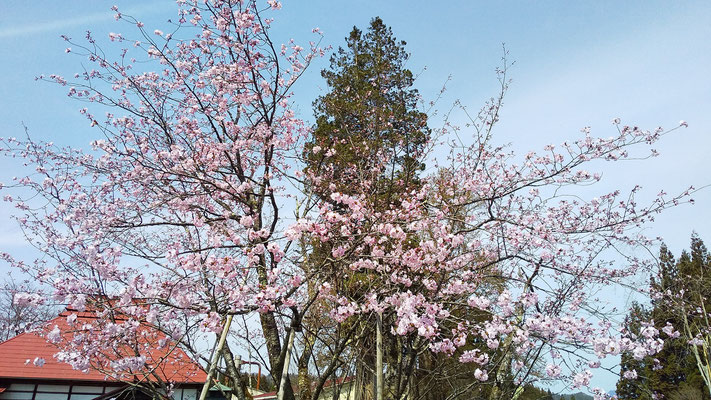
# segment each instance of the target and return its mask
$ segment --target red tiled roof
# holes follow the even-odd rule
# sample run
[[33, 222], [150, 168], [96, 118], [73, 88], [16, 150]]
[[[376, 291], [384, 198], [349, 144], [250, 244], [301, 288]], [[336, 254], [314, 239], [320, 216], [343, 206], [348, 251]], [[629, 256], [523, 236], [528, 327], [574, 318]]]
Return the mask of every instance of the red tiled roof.
[[324, 382], [323, 388], [328, 388], [334, 385], [334, 381], [336, 386], [341, 385], [351, 382], [353, 380], [354, 376], [347, 376], [345, 377], [341, 377], [337, 378], [334, 380], [328, 380]]
[[260, 399], [265, 399], [263, 400], [272, 399], [276, 399], [277, 397], [277, 392], [267, 392], [269, 393], [265, 393], [253, 396], [253, 399], [257, 400]]
[[[60, 350], [54, 345], [49, 343], [37, 333], [27, 332], [0, 343], [0, 378], [20, 378], [89, 381], [117, 381], [100, 372], [92, 369], [86, 373], [74, 369], [68, 364], [58, 362], [53, 355]], [[185, 352], [178, 348], [170, 346], [160, 349], [156, 346], [155, 350], [151, 352], [151, 360], [162, 360], [161, 364], [157, 366], [156, 373], [162, 380], [179, 383], [203, 383], [208, 376], [197, 363], [191, 360]], [[72, 312], [66, 311], [46, 324], [50, 329], [57, 325], [66, 338], [70, 329], [66, 321], [66, 316]], [[89, 312], [77, 313], [78, 320], [94, 318], [94, 314]], [[45, 364], [40, 367], [33, 364], [35, 358], [44, 358]]]

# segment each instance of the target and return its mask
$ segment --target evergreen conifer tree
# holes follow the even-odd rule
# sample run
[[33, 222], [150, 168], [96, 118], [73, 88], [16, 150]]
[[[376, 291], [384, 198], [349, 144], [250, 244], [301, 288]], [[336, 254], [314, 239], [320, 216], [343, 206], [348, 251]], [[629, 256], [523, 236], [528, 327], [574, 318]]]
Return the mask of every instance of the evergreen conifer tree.
[[[362, 195], [362, 201], [378, 209], [385, 210], [398, 204], [400, 196], [419, 185], [418, 174], [424, 168], [420, 159], [430, 138], [426, 114], [417, 110], [419, 94], [413, 87], [414, 75], [405, 67], [409, 56], [405, 49], [406, 42], [397, 40], [380, 17], [371, 19], [368, 29], [364, 32], [354, 26], [346, 40], [346, 46], [337, 50], [330, 60], [330, 67], [320, 73], [327, 83], [328, 92], [313, 102], [316, 123], [304, 151], [307, 178], [314, 195], [321, 200], [329, 202], [331, 193], [339, 192], [351, 195]], [[349, 339], [356, 365], [356, 385], [362, 386], [361, 392], [366, 392], [372, 380], [374, 334], [372, 323], [358, 329], [359, 336]], [[402, 376], [415, 375], [414, 362], [408, 360], [423, 349], [412, 349], [413, 343], [385, 333], [386, 356], [398, 361]], [[322, 275], [344, 270], [331, 260], [332, 249], [323, 243], [311, 243], [307, 262]], [[338, 292], [352, 298], [362, 296], [362, 287], [371, 281], [367, 274], [356, 273], [345, 276], [341, 273], [338, 279], [332, 279]], [[404, 389], [407, 385], [395, 383], [406, 379], [390, 376], [391, 387]], [[338, 262], [347, 263], [349, 258], [345, 257]], [[381, 163], [382, 158], [389, 161], [385, 164]], [[349, 328], [348, 321], [341, 326]]]
[[[310, 171], [328, 172], [332, 179], [314, 183], [316, 194], [334, 191], [349, 192], [355, 188], [392, 199], [394, 194], [401, 193], [417, 182], [417, 174], [423, 166], [419, 159], [430, 137], [430, 130], [427, 126], [427, 115], [416, 109], [420, 94], [413, 88], [414, 76], [405, 66], [410, 55], [405, 51], [406, 42], [397, 40], [380, 18], [376, 17], [371, 20], [369, 28], [365, 33], [355, 26], [346, 40], [346, 48], [340, 48], [331, 58], [330, 68], [321, 72], [330, 91], [313, 102], [317, 122], [310, 142], [306, 147], [305, 157]], [[363, 176], [380, 177], [378, 187], [362, 187]], [[387, 171], [377, 166], [383, 157], [389, 160]]]

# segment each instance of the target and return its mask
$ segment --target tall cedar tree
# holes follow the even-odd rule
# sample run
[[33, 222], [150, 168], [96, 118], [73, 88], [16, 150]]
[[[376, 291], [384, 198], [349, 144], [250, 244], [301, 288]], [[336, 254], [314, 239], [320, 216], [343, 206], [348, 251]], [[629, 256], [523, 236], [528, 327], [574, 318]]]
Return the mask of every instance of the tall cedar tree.
[[[337, 191], [351, 195], [364, 195], [364, 200], [380, 210], [396, 205], [400, 196], [419, 185], [418, 174], [424, 167], [420, 159], [431, 137], [426, 114], [417, 110], [418, 91], [413, 88], [414, 76], [405, 66], [409, 56], [405, 49], [406, 42], [397, 40], [380, 17], [372, 19], [365, 34], [355, 26], [346, 40], [346, 48], [340, 48], [331, 58], [330, 69], [321, 71], [330, 91], [313, 103], [317, 120], [310, 142], [305, 148], [306, 170], [313, 176], [320, 176], [321, 180], [312, 182], [313, 193], [327, 201], [327, 194]], [[488, 398], [491, 387], [486, 385], [471, 386], [475, 365], [462, 366], [448, 357], [427, 353], [415, 336], [398, 338], [385, 332], [386, 363], [390, 372], [386, 378], [386, 392], [398, 398], [403, 390], [409, 390], [424, 399], [437, 399], [460, 393], [460, 398], [475, 396]], [[374, 362], [373, 333], [371, 326], [360, 330], [361, 335], [353, 340], [357, 362], [370, 365], [365, 370], [371, 369]], [[332, 249], [322, 244], [312, 244], [314, 248], [309, 256], [311, 265], [325, 274], [344, 270], [329, 261]], [[356, 273], [335, 281], [338, 292], [356, 299], [364, 294], [360, 288], [370, 281], [367, 275]], [[361, 368], [356, 366], [357, 381], [370, 383], [372, 377]], [[498, 388], [509, 394], [516, 390], [512, 377], [503, 377], [507, 385]], [[376, 167], [383, 156], [389, 160], [386, 168]], [[485, 345], [481, 343], [472, 343], [465, 348], [469, 350]], [[469, 315], [474, 319], [487, 319], [486, 315]], [[375, 186], [363, 186], [364, 181], [376, 182]]]
[[[346, 40], [346, 48], [340, 48], [330, 59], [330, 68], [321, 73], [331, 91], [314, 101], [316, 123], [311, 142], [305, 149], [309, 171], [327, 171], [331, 179], [315, 182], [315, 192], [319, 194], [337, 191], [350, 194], [355, 190], [365, 190], [380, 197], [385, 196], [385, 201], [393, 200], [401, 193], [416, 185], [418, 172], [424, 168], [419, 159], [432, 133], [427, 126], [427, 115], [417, 110], [417, 104], [420, 97], [417, 90], [413, 88], [414, 78], [412, 72], [405, 67], [409, 55], [405, 50], [406, 42], [397, 40], [380, 18], [371, 19], [369, 29], [364, 33], [355, 26]], [[362, 187], [363, 177], [378, 174], [377, 187]], [[387, 171], [375, 166], [383, 156], [389, 160]]]
[[[396, 206], [401, 195], [419, 187], [418, 174], [424, 169], [420, 159], [432, 134], [427, 125], [427, 115], [416, 108], [420, 97], [414, 86], [414, 74], [405, 67], [409, 57], [405, 49], [406, 41], [397, 41], [392, 31], [378, 16], [372, 19], [366, 33], [355, 27], [346, 39], [346, 48], [341, 48], [330, 58], [330, 68], [321, 72], [330, 91], [313, 102], [316, 123], [309, 142], [304, 149], [307, 175], [320, 177], [310, 181], [313, 194], [329, 202], [329, 194], [335, 192], [364, 196], [364, 201], [381, 210]], [[396, 357], [399, 353], [413, 356], [422, 349], [413, 349], [410, 340], [400, 340], [386, 333], [385, 344], [389, 356], [400, 361], [396, 369], [404, 372], [402, 377], [390, 376], [389, 386], [396, 392], [405, 390], [407, 377], [413, 375], [414, 360], [407, 357]], [[313, 243], [309, 263], [322, 274], [336, 273], [344, 268], [330, 262], [332, 249], [327, 245]], [[358, 349], [354, 351], [358, 363], [374, 363], [373, 332], [372, 326], [359, 329], [360, 336], [350, 339]], [[335, 281], [338, 292], [353, 298], [362, 297], [362, 285], [370, 281], [365, 274], [353, 274]], [[364, 376], [359, 381], [370, 382], [372, 377]], [[358, 367], [356, 375], [360, 376], [364, 370]], [[305, 372], [306, 361], [300, 362]], [[388, 159], [385, 167], [381, 159]], [[311, 315], [306, 320], [316, 320]], [[363, 182], [375, 182], [364, 186]], [[305, 381], [303, 387], [308, 390]]]
[[[314, 193], [328, 201], [327, 194], [337, 191], [351, 195], [361, 195], [377, 209], [385, 209], [398, 204], [399, 196], [419, 186], [418, 174], [424, 167], [420, 160], [431, 136], [426, 114], [417, 110], [419, 94], [413, 86], [415, 77], [405, 66], [409, 56], [405, 49], [406, 42], [397, 40], [380, 17], [372, 19], [365, 34], [355, 26], [346, 40], [346, 48], [340, 48], [331, 58], [330, 69], [321, 71], [330, 91], [313, 102], [317, 121], [310, 142], [304, 149], [308, 172], [322, 178], [311, 183]], [[408, 390], [424, 399], [444, 398], [458, 391], [460, 398], [475, 396], [489, 397], [489, 385], [471, 386], [475, 365], [462, 366], [448, 357], [427, 353], [413, 334], [403, 339], [385, 332], [386, 362], [389, 371], [386, 384], [388, 396], [398, 397]], [[360, 329], [361, 334], [352, 340], [356, 362], [357, 384], [363, 384], [363, 393], [373, 378], [368, 372], [374, 363], [373, 333], [372, 326]], [[367, 275], [356, 273], [337, 281], [337, 292], [356, 298], [363, 295], [360, 288], [370, 281]], [[332, 249], [313, 243], [310, 264], [324, 273], [344, 270], [329, 261]], [[386, 169], [376, 167], [382, 157], [390, 160]], [[376, 186], [363, 186], [362, 181], [376, 181]], [[481, 343], [472, 343], [468, 350], [485, 345]], [[362, 369], [362, 362], [370, 366]], [[480, 319], [487, 316], [469, 316]]]
[[[670, 394], [675, 392], [681, 383], [691, 380], [695, 375], [698, 379], [698, 373], [692, 354], [683, 337], [668, 341], [660, 353], [654, 357], [662, 362], [655, 366], [651, 365], [647, 366], [648, 381], [647, 385], [652, 393]], [[678, 293], [682, 290], [688, 290], [689, 279], [683, 276], [681, 269], [685, 267], [681, 259], [677, 263], [672, 253], [664, 244], [660, 249], [659, 262], [659, 271], [656, 277], [651, 278], [651, 288], [656, 292]], [[656, 327], [661, 330], [668, 322], [681, 331], [683, 322], [676, 307], [670, 307], [662, 300], [652, 300], [651, 317], [655, 322]]]

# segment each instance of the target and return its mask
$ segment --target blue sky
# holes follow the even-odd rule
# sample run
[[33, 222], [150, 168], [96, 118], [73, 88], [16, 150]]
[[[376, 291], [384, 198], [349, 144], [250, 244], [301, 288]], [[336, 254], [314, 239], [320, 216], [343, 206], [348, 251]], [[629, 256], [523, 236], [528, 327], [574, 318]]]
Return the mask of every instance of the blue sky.
[[[434, 99], [450, 74], [452, 78], [440, 107], [446, 108], [456, 99], [476, 110], [487, 98], [496, 95], [497, 85], [494, 68], [498, 66], [503, 42], [515, 64], [508, 74], [512, 81], [495, 139], [523, 152], [575, 137], [583, 126], [592, 126], [594, 134], [610, 136], [615, 133], [610, 121], [619, 116], [624, 122], [651, 129], [657, 126], [674, 127], [683, 119], [691, 126], [664, 138], [656, 147], [662, 156], [647, 161], [597, 165], [606, 179], [599, 191], [628, 190], [638, 182], [644, 187], [642, 198], [650, 198], [661, 189], [673, 194], [692, 184], [698, 187], [710, 184], [711, 110], [711, 3], [704, 1], [672, 2], [652, 1], [530, 2], [426, 1], [414, 0], [368, 1], [287, 1], [276, 17], [274, 37], [282, 42], [292, 37], [303, 44], [312, 38], [311, 29], [318, 26], [325, 33], [322, 44], [339, 46], [354, 24], [364, 28], [372, 16], [381, 16], [399, 38], [408, 41], [407, 49], [412, 53], [408, 68], [421, 75], [416, 84], [426, 99]], [[77, 111], [83, 105], [69, 100], [62, 88], [33, 80], [36, 75], [50, 73], [70, 74], [80, 70], [82, 59], [63, 53], [66, 46], [59, 37], [60, 33], [79, 38], [87, 28], [103, 39], [108, 32], [123, 32], [127, 25], [114, 22], [109, 2], [83, 0], [47, 2], [4, 0], [0, 8], [0, 136], [23, 136], [22, 122], [27, 125], [33, 137], [74, 146], [85, 146], [95, 133]], [[645, 229], [649, 236], [662, 236], [676, 254], [688, 245], [690, 235], [694, 230], [711, 243], [711, 188], [696, 194], [696, 206], [682, 206], [663, 215]], [[123, 12], [140, 18], [150, 28], [159, 28], [175, 14], [172, 1], [117, 2]], [[327, 65], [327, 58], [316, 62], [295, 88], [295, 102], [302, 118], [311, 119], [311, 101], [325, 89], [318, 71]], [[8, 218], [12, 211], [5, 202], [0, 204], [0, 250], [30, 254], [17, 228]], [[0, 159], [0, 182], [9, 180], [17, 169], [16, 160]], [[608, 377], [598, 383], [611, 389], [615, 381]]]

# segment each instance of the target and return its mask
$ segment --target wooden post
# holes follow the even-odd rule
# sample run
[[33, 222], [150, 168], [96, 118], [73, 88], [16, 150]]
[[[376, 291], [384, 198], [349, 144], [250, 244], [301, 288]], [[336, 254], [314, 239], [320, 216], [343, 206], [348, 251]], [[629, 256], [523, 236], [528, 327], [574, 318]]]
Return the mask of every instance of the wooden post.
[[[241, 380], [241, 375], [238, 374], [236, 378], [237, 382], [239, 388], [232, 389], [238, 393], [233, 392], [231, 398], [239, 400], [245, 400], [246, 397], [244, 391], [241, 389], [243, 388]], [[237, 372], [241, 371], [241, 366], [242, 362], [241, 355], [235, 355], [235, 365]]]
[[204, 400], [206, 399], [213, 375], [216, 369], [222, 349], [224, 346], [229, 331], [233, 316], [230, 314], [227, 318], [217, 345], [213, 352], [213, 356], [208, 369], [207, 377], [200, 394], [199, 400]]
[[294, 340], [295, 332], [293, 328], [289, 330], [288, 342], [284, 361], [281, 378], [279, 388], [277, 395], [277, 400], [283, 400], [285, 392], [287, 377], [288, 377], [290, 358]]

